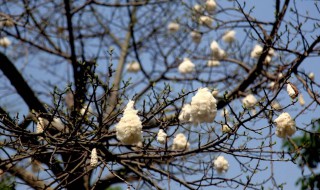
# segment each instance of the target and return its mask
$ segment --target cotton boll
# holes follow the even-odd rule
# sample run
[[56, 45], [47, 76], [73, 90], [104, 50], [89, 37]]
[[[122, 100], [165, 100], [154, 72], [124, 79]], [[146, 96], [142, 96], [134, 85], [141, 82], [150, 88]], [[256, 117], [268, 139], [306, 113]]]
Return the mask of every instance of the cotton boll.
[[46, 125], [45, 120], [43, 118], [39, 117], [38, 120], [36, 128], [36, 133], [39, 133], [37, 134], [42, 133], [43, 133], [44, 129], [44, 128]]
[[268, 55], [268, 57], [267, 55], [264, 61], [264, 64], [268, 64], [271, 63], [272, 59], [272, 57]]
[[271, 56], [271, 57], [276, 55], [275, 50], [272, 48], [270, 48], [268, 52], [268, 55]]
[[247, 108], [252, 108], [257, 104], [257, 100], [254, 95], [250, 94], [246, 96], [242, 101], [243, 105]]
[[215, 97], [217, 97], [219, 93], [220, 92], [216, 89], [215, 88], [212, 92], [212, 95]]
[[229, 126], [225, 124], [226, 125], [222, 125], [222, 132], [224, 133], [228, 133], [232, 131], [232, 130]]
[[207, 16], [200, 16], [199, 19], [199, 24], [207, 26], [211, 26], [213, 22], [213, 19], [211, 17]]
[[220, 47], [218, 43], [214, 40], [213, 40], [210, 45], [210, 49], [212, 50], [213, 54], [219, 54]]
[[269, 83], [269, 87], [272, 89], [273, 89], [275, 85], [275, 81], [274, 83], [273, 81]]
[[297, 89], [294, 85], [289, 82], [288, 81], [287, 88], [287, 92], [289, 96], [293, 99], [297, 97], [299, 93]]
[[278, 77], [280, 80], [283, 76], [283, 74], [281, 73], [280, 74], [279, 72]]
[[140, 71], [141, 67], [140, 69], [140, 64], [137, 62], [136, 61], [129, 63], [126, 67], [127, 71], [130, 72], [136, 73], [136, 72]]
[[193, 72], [195, 70], [195, 66], [191, 61], [190, 59], [186, 58], [184, 58], [183, 62], [181, 62], [178, 68], [178, 70], [181, 74], [185, 74]]
[[187, 140], [187, 139], [184, 134], [180, 133], [176, 135], [173, 141], [172, 150], [185, 150], [189, 149], [190, 144]]
[[278, 102], [274, 101], [271, 103], [271, 107], [276, 110], [280, 110], [282, 108], [280, 104]]
[[180, 25], [178, 23], [174, 22], [170, 22], [167, 27], [167, 28], [170, 33], [174, 33], [178, 31], [180, 29]]
[[193, 10], [197, 12], [198, 13], [202, 12], [202, 6], [198, 4], [196, 4], [193, 6]]
[[192, 99], [191, 104], [191, 120], [189, 120], [195, 124], [204, 123], [211, 123], [214, 121], [217, 111], [217, 102], [216, 100], [207, 88], [199, 88], [196, 94]]
[[315, 77], [315, 76], [313, 72], [312, 72], [307, 76], [313, 81]]
[[287, 112], [285, 112], [281, 114], [280, 113], [279, 117], [274, 120], [276, 126], [276, 130], [275, 134], [279, 137], [281, 138], [285, 138], [287, 136], [292, 136], [296, 131], [295, 122]]
[[164, 131], [163, 129], [160, 129], [157, 135], [157, 141], [161, 144], [165, 144], [167, 135]]
[[220, 175], [222, 173], [224, 172], [227, 172], [229, 167], [228, 161], [222, 156], [219, 156], [214, 160], [213, 165], [214, 163], [214, 167]]
[[213, 55], [218, 59], [223, 59], [227, 57], [227, 55], [225, 51], [221, 49], [220, 49], [218, 54], [217, 55]]
[[231, 43], [235, 41], [235, 36], [236, 32], [233, 30], [229, 30], [231, 31], [228, 31], [223, 35], [222, 40], [227, 43]]
[[91, 152], [91, 157], [90, 164], [92, 167], [96, 167], [98, 164], [98, 158], [96, 148], [93, 148]]
[[213, 0], [207, 0], [205, 4], [205, 7], [208, 12], [212, 12], [215, 11], [215, 10], [217, 6], [216, 2]]
[[209, 67], [213, 67], [220, 66], [220, 62], [217, 60], [208, 60], [207, 65]]
[[122, 117], [119, 122], [116, 126], [116, 136], [119, 141], [126, 145], [132, 145], [137, 143], [142, 140], [142, 133], [141, 135], [142, 129], [142, 124], [138, 115], [137, 114], [138, 111], [134, 109], [134, 101], [129, 101], [125, 109]]
[[259, 45], [255, 45], [252, 51], [251, 52], [251, 58], [259, 58], [263, 50], [263, 49], [264, 48]]
[[200, 33], [196, 31], [192, 31], [190, 34], [191, 38], [192, 38], [193, 42], [198, 43], [202, 42], [201, 41], [202, 36], [201, 33]]
[[183, 107], [179, 116], [179, 121], [182, 122], [189, 122], [191, 118], [191, 105], [189, 104], [185, 104]]
[[0, 38], [0, 46], [2, 46], [6, 48], [7, 47], [11, 45], [11, 41], [6, 37], [2, 37], [4, 38]]
[[299, 99], [298, 99], [301, 106], [304, 106], [305, 105], [305, 101], [302, 94], [300, 94], [299, 97]]

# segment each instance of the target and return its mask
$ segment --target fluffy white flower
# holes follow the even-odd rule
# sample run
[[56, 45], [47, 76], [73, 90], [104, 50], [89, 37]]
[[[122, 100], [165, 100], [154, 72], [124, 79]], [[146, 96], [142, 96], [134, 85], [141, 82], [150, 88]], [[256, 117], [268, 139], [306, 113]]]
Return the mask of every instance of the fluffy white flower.
[[228, 161], [222, 156], [219, 156], [214, 160], [213, 165], [214, 163], [214, 167], [217, 171], [219, 173], [227, 172], [229, 167]]
[[305, 101], [302, 94], [300, 94], [299, 97], [299, 99], [298, 99], [301, 106], [304, 106], [305, 105]]
[[315, 76], [313, 72], [312, 72], [310, 73], [309, 73], [308, 77], [312, 80], [314, 80]]
[[179, 121], [182, 122], [189, 122], [191, 118], [191, 105], [189, 104], [185, 104], [182, 108], [182, 109], [179, 116]]
[[269, 83], [269, 86], [272, 90], [274, 88], [275, 84], [275, 82], [273, 81]]
[[279, 79], [283, 77], [283, 74], [281, 73], [279, 73], [278, 76]]
[[263, 47], [259, 45], [255, 45], [252, 51], [251, 52], [251, 58], [259, 58], [263, 50]]
[[292, 83], [288, 83], [287, 86], [287, 92], [289, 96], [293, 99], [297, 97], [299, 93], [296, 88], [296, 87], [291, 84]]
[[1, 39], [0, 37], [0, 46], [7, 47], [11, 45], [11, 41], [6, 37], [2, 37]]
[[272, 56], [276, 55], [275, 50], [272, 48], [270, 48], [268, 52], [268, 55], [272, 57]]
[[215, 10], [217, 6], [216, 2], [213, 0], [207, 0], [205, 4], [205, 7], [208, 12], [212, 12], [215, 11]]
[[180, 133], [176, 135], [173, 141], [172, 150], [185, 150], [189, 149], [190, 144], [187, 140], [187, 139], [184, 134]]
[[199, 13], [200, 12], [202, 11], [202, 6], [198, 4], [196, 4], [193, 6], [193, 10]]
[[203, 15], [199, 17], [199, 24], [207, 26], [211, 26], [213, 22], [213, 19], [212, 18], [208, 16]]
[[212, 92], [212, 94], [215, 98], [219, 93], [220, 92], [216, 89], [215, 88]]
[[195, 68], [195, 66], [191, 61], [190, 59], [186, 58], [184, 58], [183, 62], [181, 62], [178, 68], [178, 69], [180, 73], [185, 74], [193, 72]]
[[192, 99], [191, 104], [191, 116], [190, 121], [194, 123], [194, 124], [205, 123], [210, 123], [214, 121], [217, 111], [217, 102], [216, 100], [211, 93], [207, 88], [199, 88], [196, 94]]
[[257, 102], [257, 100], [254, 95], [250, 94], [246, 96], [242, 101], [243, 105], [247, 108], [253, 108]]
[[209, 67], [213, 67], [220, 66], [220, 62], [217, 60], [208, 60], [207, 65]]
[[267, 55], [264, 61], [265, 64], [269, 64], [272, 60], [272, 57], [268, 55]]
[[225, 108], [221, 111], [221, 115], [220, 113], [221, 117], [226, 117], [228, 120], [229, 116], [229, 112], [227, 108], [226, 110]]
[[223, 35], [222, 40], [227, 43], [231, 43], [235, 41], [235, 36], [236, 32], [233, 30], [229, 30], [231, 31], [228, 31]]
[[210, 48], [212, 51], [213, 56], [218, 59], [221, 59], [226, 57], [226, 55], [225, 51], [221, 49], [218, 43], [215, 40], [211, 42], [210, 47]]
[[170, 22], [167, 27], [167, 28], [170, 33], [174, 33], [178, 31], [180, 27], [180, 25], [178, 23], [174, 22]]
[[276, 110], [280, 110], [282, 108], [280, 104], [276, 101], [274, 101], [271, 103], [271, 107]]
[[201, 41], [202, 36], [201, 33], [200, 33], [196, 31], [192, 31], [190, 34], [191, 38], [192, 38], [193, 42], [198, 43], [202, 42]]
[[125, 109], [122, 117], [119, 122], [116, 126], [116, 136], [118, 140], [127, 145], [132, 145], [137, 143], [142, 140], [142, 136], [141, 132], [142, 130], [142, 124], [138, 115], [137, 114], [138, 111], [134, 109], [134, 101], [129, 101]]
[[164, 131], [163, 129], [160, 129], [157, 135], [157, 141], [161, 144], [165, 144], [167, 135]]
[[136, 72], [140, 71], [140, 64], [136, 61], [134, 61], [130, 63], [126, 66], [126, 68], [128, 72], [132, 72], [136, 73]]
[[96, 167], [98, 163], [98, 158], [96, 148], [93, 148], [91, 152], [91, 157], [90, 164], [92, 167]]
[[225, 124], [223, 125], [222, 126], [222, 131], [223, 133], [227, 133], [231, 132], [232, 129], [227, 125]]
[[280, 113], [279, 117], [274, 120], [274, 121], [276, 125], [276, 130], [275, 134], [279, 137], [281, 138], [285, 138], [287, 136], [292, 136], [296, 131], [295, 122], [287, 112], [285, 112], [281, 114]]

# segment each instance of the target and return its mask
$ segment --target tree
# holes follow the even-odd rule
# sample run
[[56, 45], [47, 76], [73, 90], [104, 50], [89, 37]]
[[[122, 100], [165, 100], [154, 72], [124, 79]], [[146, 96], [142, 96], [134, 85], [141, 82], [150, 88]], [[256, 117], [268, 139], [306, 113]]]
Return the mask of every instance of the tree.
[[[281, 190], [285, 184], [275, 177], [275, 164], [297, 160], [291, 156], [300, 150], [296, 147], [286, 150], [279, 146], [281, 139], [294, 146], [293, 135], [297, 132], [305, 134], [319, 134], [299, 119], [306, 118], [306, 123], [312, 119], [303, 115], [318, 111], [319, 99], [319, 81], [314, 79], [314, 74], [304, 71], [305, 65], [319, 57], [319, 9], [317, 0], [305, 8], [301, 4], [307, 2], [300, 0], [268, 1], [269, 11], [262, 17], [258, 15], [254, 6], [243, 0], [219, 1], [210, 0], [204, 1], [141, 0], [113, 1], [88, 0], [84, 1], [23, 1], [3, 1], [0, 7], [1, 35], [0, 44], [2, 48], [0, 53], [1, 85], [2, 92], [0, 169], [7, 175], [19, 179], [14, 185], [24, 185], [36, 189], [106, 189], [122, 183], [129, 189], [206, 189], [226, 187], [230, 188], [259, 189], [270, 186]], [[308, 100], [306, 106], [302, 94]], [[315, 67], [311, 62], [306, 67]]]

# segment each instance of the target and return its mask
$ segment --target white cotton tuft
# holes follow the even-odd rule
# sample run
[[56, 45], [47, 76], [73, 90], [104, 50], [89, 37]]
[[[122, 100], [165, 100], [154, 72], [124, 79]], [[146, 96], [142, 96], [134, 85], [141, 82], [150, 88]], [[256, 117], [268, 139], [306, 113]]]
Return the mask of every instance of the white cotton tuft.
[[191, 105], [189, 104], [185, 104], [182, 108], [182, 109], [179, 116], [179, 121], [182, 122], [189, 122], [191, 118]]
[[81, 115], [85, 115], [85, 114], [87, 115], [91, 115], [93, 112], [93, 110], [91, 106], [90, 105], [88, 106], [89, 105], [84, 105], [82, 109], [80, 111]]
[[259, 58], [263, 50], [263, 47], [259, 45], [255, 45], [252, 51], [251, 52], [251, 58]]
[[218, 43], [214, 40], [213, 40], [210, 45], [210, 48], [212, 51], [213, 56], [217, 59], [221, 59], [226, 57], [226, 55], [225, 51], [221, 49]]
[[222, 131], [223, 133], [227, 133], [231, 132], [232, 129], [227, 125], [225, 124], [223, 125], [222, 126]]
[[213, 165], [214, 163], [214, 167], [220, 175], [222, 173], [224, 172], [227, 172], [229, 167], [228, 161], [222, 156], [219, 156], [214, 160]]
[[91, 157], [90, 164], [92, 167], [96, 167], [98, 163], [98, 158], [96, 148], [93, 148], [91, 152]]
[[164, 131], [163, 129], [160, 129], [157, 135], [157, 141], [161, 144], [165, 144], [167, 135]]
[[199, 88], [196, 94], [192, 99], [191, 104], [191, 116], [190, 121], [194, 123], [194, 124], [205, 123], [211, 123], [214, 121], [217, 111], [217, 102], [216, 100], [211, 93], [207, 88]]
[[182, 74], [185, 74], [193, 72], [195, 70], [195, 66], [191, 61], [190, 59], [186, 58], [184, 58], [183, 63], [182, 61], [178, 67], [178, 71]]
[[210, 26], [212, 25], [213, 21], [213, 19], [211, 17], [207, 16], [200, 16], [199, 19], [199, 24], [207, 26], [211, 27]]
[[178, 31], [180, 29], [180, 25], [178, 23], [174, 22], [170, 22], [167, 27], [167, 28], [170, 33], [174, 33]]
[[269, 83], [269, 86], [272, 90], [275, 86], [275, 81], [274, 83], [273, 81]]
[[280, 104], [276, 101], [274, 101], [271, 103], [271, 107], [276, 110], [280, 110], [282, 108]]
[[225, 108], [221, 111], [221, 115], [220, 113], [221, 117], [224, 117], [228, 119], [229, 117], [229, 113], [228, 109], [225, 109]]
[[193, 10], [199, 13], [202, 11], [202, 6], [198, 4], [196, 4], [193, 6]]
[[297, 97], [299, 93], [296, 88], [296, 87], [292, 85], [294, 84], [289, 83], [287, 85], [287, 92], [289, 96], [293, 99]]
[[285, 138], [287, 136], [292, 136], [296, 131], [295, 122], [287, 112], [283, 112], [285, 113], [280, 114], [280, 116], [274, 120], [276, 126], [276, 130], [275, 134], [279, 137], [281, 138]]
[[243, 105], [247, 108], [252, 108], [257, 104], [257, 100], [254, 95], [250, 94], [246, 96], [242, 101]]
[[215, 97], [217, 97], [219, 93], [220, 92], [216, 89], [215, 88], [212, 92], [212, 95]]
[[314, 80], [315, 76], [313, 72], [312, 72], [310, 73], [309, 73], [308, 77], [312, 80]]
[[184, 134], [180, 133], [176, 135], [173, 141], [172, 150], [188, 150], [190, 145], [190, 144], [187, 140], [187, 139]]
[[272, 59], [272, 57], [268, 55], [267, 55], [264, 61], [265, 64], [267, 64], [271, 63]]
[[141, 141], [142, 141], [142, 124], [138, 115], [137, 114], [138, 111], [134, 109], [134, 101], [129, 101], [125, 109], [122, 117], [119, 122], [116, 126], [116, 136], [119, 141], [126, 145], [131, 145], [136, 144]]
[[202, 42], [201, 41], [202, 36], [201, 33], [200, 33], [196, 31], [192, 31], [190, 34], [191, 38], [192, 38], [193, 42], [198, 43]]
[[134, 61], [130, 63], [126, 66], [126, 70], [129, 72], [135, 73], [139, 71], [140, 71], [141, 67], [140, 69], [140, 64], [136, 61]]
[[229, 30], [231, 31], [228, 31], [223, 35], [222, 40], [227, 43], [231, 43], [235, 41], [235, 36], [236, 32], [233, 30]]
[[209, 67], [213, 67], [220, 66], [220, 62], [217, 60], [208, 60], [207, 65]]
[[11, 45], [11, 41], [6, 37], [2, 37], [4, 38], [0, 38], [0, 46], [2, 46], [6, 48], [7, 47]]
[[303, 96], [301, 93], [299, 96], [299, 99], [298, 99], [301, 106], [304, 106], [305, 105], [305, 101]]
[[36, 128], [36, 133], [39, 133], [37, 134], [42, 133], [43, 133], [44, 129], [45, 125], [46, 127], [45, 120], [43, 118], [39, 117], [38, 120]]
[[205, 4], [206, 11], [211, 12], [215, 11], [215, 10], [217, 6], [216, 2], [213, 0], [207, 0]]

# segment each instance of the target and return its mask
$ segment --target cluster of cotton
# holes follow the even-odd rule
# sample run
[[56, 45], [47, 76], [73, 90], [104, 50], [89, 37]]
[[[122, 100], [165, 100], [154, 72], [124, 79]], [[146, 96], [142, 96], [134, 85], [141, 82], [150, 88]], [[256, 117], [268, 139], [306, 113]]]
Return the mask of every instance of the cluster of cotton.
[[280, 110], [282, 108], [280, 104], [276, 101], [272, 101], [274, 102], [271, 102], [271, 107], [276, 110]]
[[217, 102], [216, 100], [207, 88], [199, 88], [196, 94], [192, 99], [191, 104], [191, 116], [190, 121], [194, 123], [194, 124], [205, 123], [210, 123], [214, 121], [217, 111]]
[[287, 92], [289, 96], [293, 99], [297, 97], [299, 93], [298, 89], [292, 84], [293, 83], [288, 82], [287, 87]]
[[275, 82], [273, 80], [272, 82], [270, 82], [269, 86], [272, 90], [275, 86]]
[[160, 129], [157, 135], [157, 141], [161, 144], [165, 144], [167, 135], [164, 131], [163, 129]]
[[173, 141], [172, 150], [185, 150], [189, 149], [190, 144], [187, 140], [187, 139], [184, 134], [180, 133], [176, 135]]
[[309, 73], [308, 77], [312, 80], [314, 80], [315, 76], [313, 72], [312, 72], [310, 73]]
[[137, 114], [138, 111], [134, 109], [134, 101], [129, 101], [125, 109], [122, 117], [119, 122], [116, 126], [116, 135], [117, 139], [121, 141], [123, 144], [130, 145], [136, 144], [142, 141], [142, 133], [141, 135], [142, 129], [142, 124], [138, 115]]
[[180, 25], [178, 23], [174, 22], [170, 22], [167, 27], [167, 28], [170, 33], [174, 33], [178, 31], [180, 29]]
[[299, 97], [299, 99], [298, 99], [301, 106], [304, 106], [305, 105], [305, 101], [302, 94], [300, 94]]
[[193, 6], [193, 10], [198, 13], [202, 12], [202, 6], [198, 4], [196, 4]]
[[199, 19], [199, 24], [203, 25], [208, 26], [210, 27], [212, 24], [213, 23], [213, 19], [209, 16], [203, 15], [204, 16], [200, 16]]
[[234, 30], [230, 30], [228, 31], [223, 35], [222, 40], [227, 43], [231, 43], [235, 41], [235, 36], [236, 32]]
[[211, 12], [215, 11], [215, 10], [217, 6], [216, 2], [214, 1], [216, 0], [207, 0], [205, 4], [205, 7], [206, 11]]
[[214, 163], [214, 167], [217, 171], [219, 173], [227, 172], [229, 167], [228, 161], [222, 156], [219, 156], [214, 160], [213, 165]]
[[281, 114], [280, 113], [279, 117], [274, 120], [274, 121], [276, 125], [276, 132], [275, 132], [277, 136], [281, 138], [285, 138], [287, 136], [292, 136], [296, 131], [295, 122], [287, 112], [285, 112]]
[[184, 59], [180, 64], [178, 67], [178, 71], [183, 74], [185, 74], [193, 72], [195, 70], [195, 66], [191, 61], [190, 59], [186, 58], [184, 58]]
[[213, 56], [217, 59], [222, 59], [226, 57], [226, 54], [224, 50], [220, 48], [219, 44], [215, 41], [212, 41], [210, 45], [210, 48], [212, 51]]
[[93, 148], [91, 152], [91, 157], [90, 164], [92, 167], [96, 167], [98, 163], [98, 158], [96, 148]]
[[0, 37], [0, 46], [5, 47], [5, 48], [11, 45], [11, 41], [6, 37], [2, 37], [1, 39]]
[[254, 95], [250, 94], [246, 96], [242, 101], [243, 105], [247, 108], [252, 108], [257, 104], [257, 100]]
[[130, 63], [126, 66], [126, 70], [129, 72], [133, 72], [135, 73], [139, 71], [140, 71], [140, 64], [136, 61], [134, 61]]
[[220, 62], [217, 60], [208, 60], [207, 65], [209, 67], [213, 67], [220, 66]]
[[[263, 49], [263, 47], [259, 45], [255, 45], [252, 51], [251, 52], [251, 58], [259, 58], [262, 53]], [[268, 52], [268, 54], [265, 59], [265, 63], [268, 64], [271, 62], [272, 58], [273, 55], [274, 57], [275, 53], [275, 52], [273, 48], [270, 48]]]
[[227, 133], [231, 132], [232, 129], [227, 125], [225, 124], [223, 125], [222, 126], [222, 131], [223, 133]]
[[202, 42], [201, 41], [202, 35], [201, 33], [196, 31], [192, 31], [190, 34], [191, 38], [192, 38], [193, 42], [198, 43]]
[[219, 93], [220, 92], [216, 89], [215, 88], [212, 92], [212, 95], [215, 97], [217, 97]]
[[191, 119], [191, 105], [189, 104], [185, 104], [182, 108], [182, 109], [179, 116], [179, 121], [184, 122], [189, 122]]

